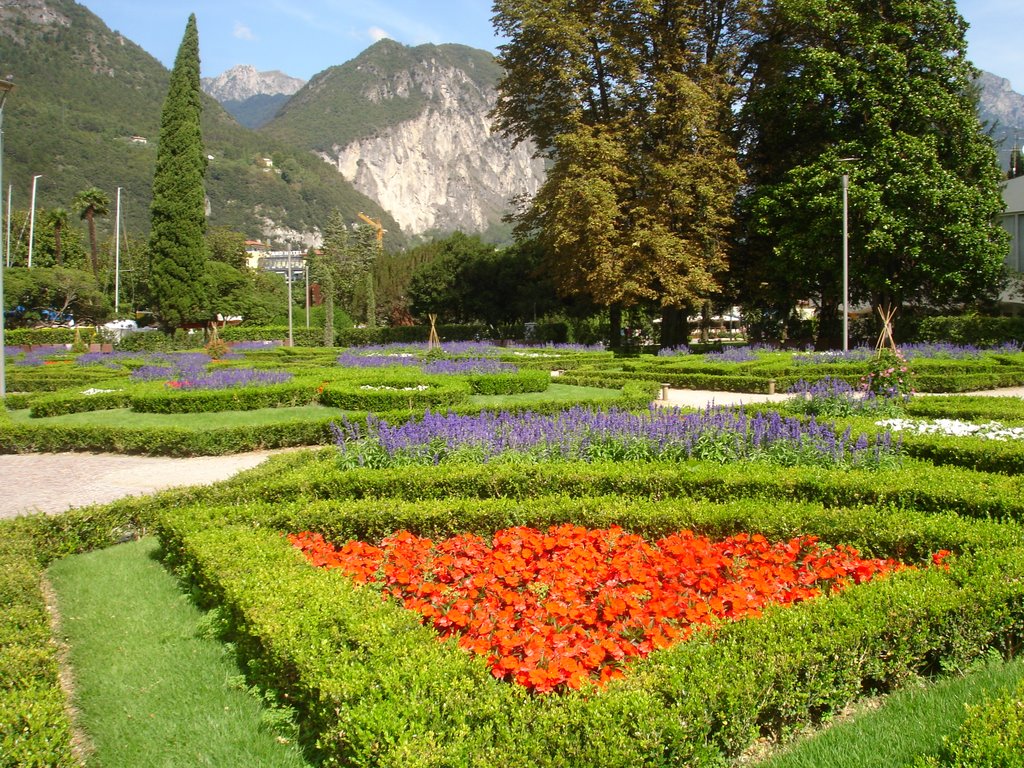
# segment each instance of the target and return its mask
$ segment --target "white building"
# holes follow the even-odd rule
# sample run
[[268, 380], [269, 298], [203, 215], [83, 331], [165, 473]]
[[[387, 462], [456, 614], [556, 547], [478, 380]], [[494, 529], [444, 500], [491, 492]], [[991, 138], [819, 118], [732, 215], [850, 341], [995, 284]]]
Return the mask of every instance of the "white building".
[[1011, 273], [1011, 281], [1000, 297], [1000, 302], [1004, 311], [1008, 313], [1017, 314], [1024, 312], [1024, 176], [1006, 181], [1003, 191], [1003, 197], [1006, 207], [1001, 219], [1002, 226], [1007, 230], [1011, 237], [1010, 247], [1006, 259], [1006, 263]]

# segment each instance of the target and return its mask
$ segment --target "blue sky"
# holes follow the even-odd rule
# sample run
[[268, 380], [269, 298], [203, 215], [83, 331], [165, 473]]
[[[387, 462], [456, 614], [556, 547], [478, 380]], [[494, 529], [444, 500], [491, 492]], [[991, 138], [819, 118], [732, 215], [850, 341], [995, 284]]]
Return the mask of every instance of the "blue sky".
[[[170, 67], [190, 12], [197, 13], [203, 76], [214, 76], [237, 64], [251, 64], [261, 71], [276, 69], [305, 80], [330, 66], [346, 62], [384, 35], [408, 45], [454, 42], [494, 51], [499, 42], [491, 30], [491, 0], [277, 0], [85, 0], [85, 5], [113, 29], [125, 35]], [[961, 0], [958, 9], [971, 26], [968, 35], [969, 54], [976, 65], [1010, 80], [1017, 92], [1024, 92], [1024, 6], [1021, 0]]]

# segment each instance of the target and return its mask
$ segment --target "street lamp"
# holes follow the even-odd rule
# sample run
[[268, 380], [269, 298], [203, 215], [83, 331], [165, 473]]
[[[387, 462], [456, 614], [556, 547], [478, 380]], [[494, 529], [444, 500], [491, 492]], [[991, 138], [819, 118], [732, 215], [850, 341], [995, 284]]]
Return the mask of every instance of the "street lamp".
[[[4, 303], [3, 298], [4, 294], [3, 277], [4, 261], [2, 252], [0, 252], [0, 402], [6, 396], [5, 357], [5, 326]], [[15, 88], [10, 75], [5, 79], [0, 81], [0, 190], [2, 190], [3, 144], [3, 112], [5, 103], [9, 94]], [[0, 219], [2, 219], [2, 206], [0, 206]]]
[[34, 232], [37, 180], [43, 176], [39, 174], [33, 176], [30, 208], [30, 228], [28, 248], [27, 268], [32, 268], [32, 260], [34, 240]]
[[[843, 211], [842, 234], [842, 270], [843, 292], [843, 313], [842, 317], [843, 335], [843, 352], [848, 352], [849, 344], [849, 228], [848, 224], [849, 214], [848, 200], [849, 182], [849, 174], [844, 172], [842, 176], [842, 197]], [[857, 157], [840, 158], [838, 162], [853, 162], [861, 159]]]
[[294, 346], [293, 330], [293, 310], [292, 285], [293, 281], [292, 264], [292, 252], [288, 251], [287, 274], [288, 311], [288, 347], [291, 348]]

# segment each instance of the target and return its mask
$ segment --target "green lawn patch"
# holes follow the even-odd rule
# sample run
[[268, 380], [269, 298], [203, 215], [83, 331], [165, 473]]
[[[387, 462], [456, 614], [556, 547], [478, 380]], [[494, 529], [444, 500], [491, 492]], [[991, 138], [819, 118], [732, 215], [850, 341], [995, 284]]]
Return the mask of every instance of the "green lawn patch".
[[947, 678], [923, 687], [909, 687], [888, 697], [877, 710], [861, 712], [807, 738], [801, 740], [761, 764], [761, 768], [869, 768], [875, 766], [907, 766], [920, 756], [940, 753], [944, 738], [952, 740], [966, 715], [965, 705], [977, 705], [997, 697], [1012, 689], [1024, 676], [1024, 661], [1018, 660], [1010, 663], [994, 662], [983, 666], [962, 677]]
[[622, 389], [612, 389], [597, 387], [551, 384], [545, 392], [524, 393], [513, 395], [474, 395], [469, 398], [469, 403], [490, 408], [498, 409], [514, 405], [526, 405], [543, 402], [548, 403], [553, 402], [569, 404], [581, 401], [611, 401], [622, 397]]
[[61, 617], [61, 639], [67, 644], [75, 691], [72, 701], [78, 713], [78, 725], [95, 751], [88, 761], [89, 766], [306, 766], [295, 744], [266, 725], [274, 714], [234, 683], [240, 673], [223, 644], [202, 634], [203, 616], [183, 595], [173, 578], [152, 557], [158, 546], [153, 538], [65, 559], [48, 569]]
[[42, 418], [30, 418], [27, 410], [9, 412], [14, 423], [36, 426], [48, 424], [65, 425], [83, 425], [141, 429], [172, 427], [182, 429], [205, 430], [297, 422], [316, 422], [339, 418], [349, 412], [341, 409], [311, 405], [294, 407], [270, 408], [248, 411], [221, 411], [201, 413], [177, 413], [169, 414], [137, 412], [127, 409], [115, 409], [74, 413]]

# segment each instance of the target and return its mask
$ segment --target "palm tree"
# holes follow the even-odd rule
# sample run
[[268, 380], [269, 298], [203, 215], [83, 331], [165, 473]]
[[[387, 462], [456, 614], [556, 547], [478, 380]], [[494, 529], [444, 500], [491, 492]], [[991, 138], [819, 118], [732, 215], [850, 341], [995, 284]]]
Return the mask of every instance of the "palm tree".
[[68, 211], [62, 207], [56, 207], [49, 210], [46, 217], [46, 223], [53, 229], [54, 235], [54, 253], [57, 266], [63, 266], [62, 255], [62, 231], [68, 225], [69, 217]]
[[94, 277], [98, 277], [98, 250], [94, 220], [95, 216], [105, 216], [109, 214], [110, 199], [103, 191], [96, 187], [91, 187], [80, 192], [75, 198], [73, 204], [82, 219], [87, 220], [90, 239], [92, 270], [93, 268]]

